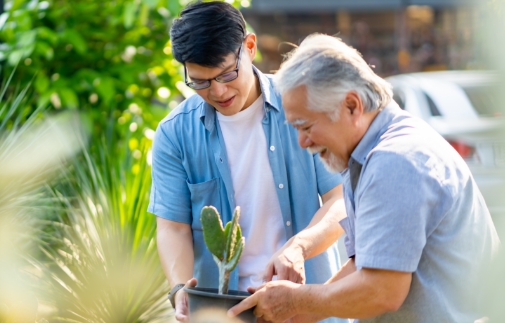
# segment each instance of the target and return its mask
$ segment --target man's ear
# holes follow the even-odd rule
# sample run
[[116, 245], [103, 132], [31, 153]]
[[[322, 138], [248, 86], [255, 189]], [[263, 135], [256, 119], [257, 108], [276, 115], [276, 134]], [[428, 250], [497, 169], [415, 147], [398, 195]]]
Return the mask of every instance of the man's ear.
[[349, 115], [350, 113], [351, 118], [356, 119], [360, 117], [364, 112], [364, 108], [361, 100], [359, 96], [356, 92], [352, 91], [351, 91], [346, 94], [346, 96], [344, 100], [344, 106], [348, 111]]
[[250, 33], [246, 36], [245, 41], [245, 48], [244, 48], [251, 59], [251, 61], [255, 58], [257, 47], [257, 39], [255, 34], [254, 33]]

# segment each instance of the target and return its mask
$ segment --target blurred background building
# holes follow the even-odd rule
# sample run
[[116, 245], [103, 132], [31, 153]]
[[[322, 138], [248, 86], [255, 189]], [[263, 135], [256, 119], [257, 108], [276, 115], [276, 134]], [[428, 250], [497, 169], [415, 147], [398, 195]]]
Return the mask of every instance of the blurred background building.
[[361, 52], [367, 62], [375, 67], [375, 71], [382, 76], [408, 72], [454, 69], [469, 69], [482, 67], [478, 59], [479, 43], [476, 36], [479, 20], [478, 2], [470, 0], [292, 0], [251, 0], [251, 6], [242, 10], [246, 20], [253, 28], [258, 36], [258, 45], [262, 55], [262, 61], [256, 65], [264, 72], [277, 70], [282, 60], [282, 54], [293, 48], [284, 42], [298, 44], [308, 35], [317, 32], [338, 36]]

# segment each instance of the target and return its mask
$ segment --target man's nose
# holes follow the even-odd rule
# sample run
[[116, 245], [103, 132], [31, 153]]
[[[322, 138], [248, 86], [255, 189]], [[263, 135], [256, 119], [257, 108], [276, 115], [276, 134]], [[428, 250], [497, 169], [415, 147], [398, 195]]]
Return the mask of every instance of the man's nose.
[[299, 131], [298, 136], [298, 140], [300, 147], [304, 148], [304, 149], [309, 147], [313, 145], [313, 143], [309, 137], [302, 131]]
[[226, 84], [221, 83], [214, 80], [211, 81], [210, 91], [212, 96], [216, 98], [221, 98], [223, 94], [227, 91], [227, 87]]

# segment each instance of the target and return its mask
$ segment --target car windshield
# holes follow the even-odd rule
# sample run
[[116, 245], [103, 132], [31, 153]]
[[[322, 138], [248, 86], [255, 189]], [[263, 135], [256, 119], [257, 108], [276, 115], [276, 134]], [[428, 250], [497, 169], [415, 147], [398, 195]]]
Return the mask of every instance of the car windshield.
[[501, 110], [497, 86], [466, 86], [462, 88], [466, 94], [474, 107], [476, 111], [479, 115], [484, 116], [498, 117], [502, 115]]

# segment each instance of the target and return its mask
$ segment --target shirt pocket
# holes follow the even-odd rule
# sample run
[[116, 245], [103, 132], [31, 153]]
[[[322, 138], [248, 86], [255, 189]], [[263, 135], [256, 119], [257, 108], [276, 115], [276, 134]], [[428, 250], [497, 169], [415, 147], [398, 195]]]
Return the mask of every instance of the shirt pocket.
[[190, 192], [191, 198], [192, 220], [192, 230], [202, 230], [202, 227], [200, 219], [200, 215], [201, 211], [204, 206], [214, 206], [218, 211], [221, 209], [220, 204], [220, 183], [219, 178], [215, 178], [201, 183], [196, 183], [192, 184], [187, 181], [187, 184]]

